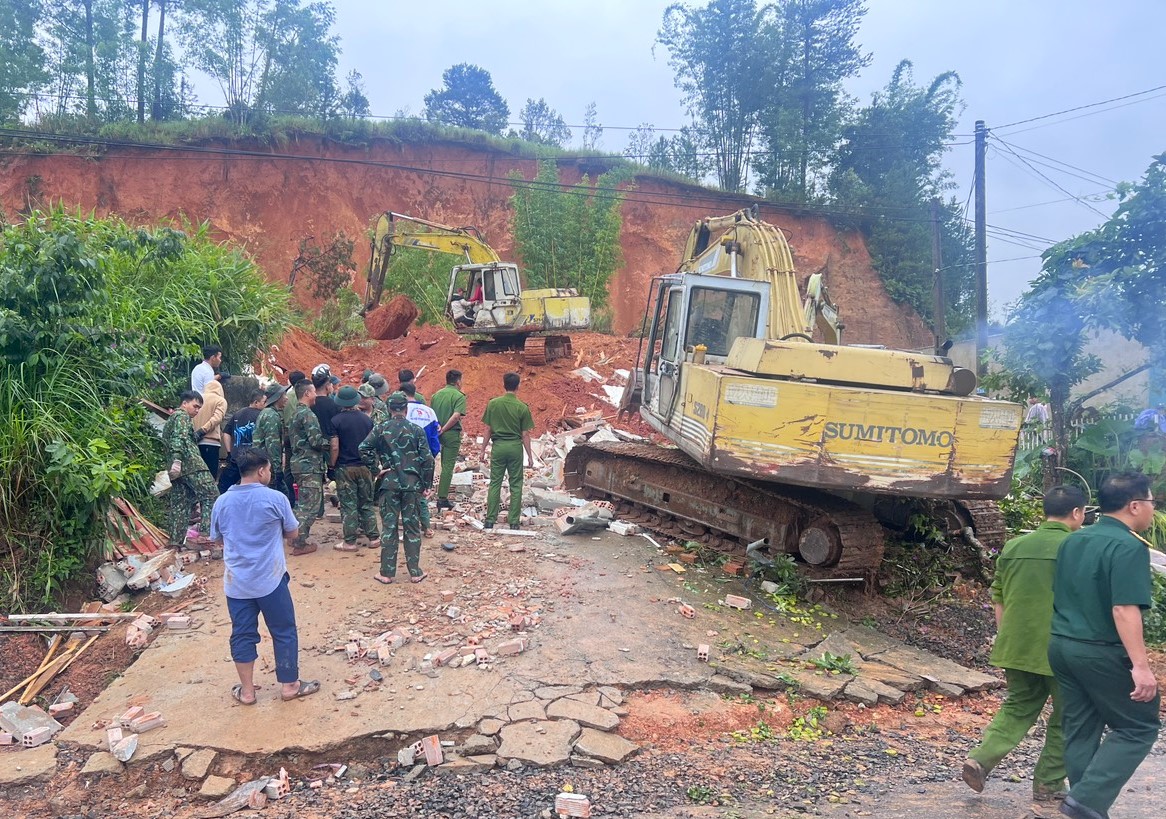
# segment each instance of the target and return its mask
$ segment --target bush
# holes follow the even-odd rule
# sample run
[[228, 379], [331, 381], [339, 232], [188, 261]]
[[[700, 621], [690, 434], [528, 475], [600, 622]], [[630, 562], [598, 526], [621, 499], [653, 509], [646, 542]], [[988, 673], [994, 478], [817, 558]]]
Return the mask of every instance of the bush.
[[1162, 647], [1166, 645], [1166, 575], [1153, 571], [1152, 576], [1152, 608], [1144, 615], [1144, 638], [1147, 645]]
[[138, 229], [115, 219], [94, 219], [58, 210], [34, 213], [0, 231], [0, 466], [6, 479], [0, 483], [0, 606], [22, 609], [58, 598], [65, 582], [93, 563], [104, 540], [104, 515], [111, 496], [143, 497], [159, 459], [159, 444], [137, 399], [147, 395], [172, 403], [177, 392], [188, 387], [189, 372], [202, 344], [219, 343], [233, 366], [253, 363], [257, 350], [272, 340], [287, 318], [286, 293], [266, 283], [253, 264], [237, 252], [210, 242], [203, 227], [191, 236], [171, 228]]
[[322, 306], [319, 316], [312, 322], [311, 331], [314, 337], [323, 345], [336, 351], [347, 344], [367, 339], [367, 332], [363, 318], [360, 314], [363, 305], [359, 296], [348, 287], [340, 290]]

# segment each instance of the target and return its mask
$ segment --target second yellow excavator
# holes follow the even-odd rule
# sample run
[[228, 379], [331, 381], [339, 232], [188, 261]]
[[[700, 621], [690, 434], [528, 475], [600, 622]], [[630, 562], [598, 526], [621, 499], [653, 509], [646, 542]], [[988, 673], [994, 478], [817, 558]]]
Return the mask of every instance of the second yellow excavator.
[[458, 334], [470, 337], [471, 353], [520, 350], [526, 363], [536, 365], [571, 355], [570, 333], [590, 327], [590, 301], [573, 289], [559, 288], [524, 289], [517, 265], [501, 260], [475, 227], [453, 227], [390, 211], [380, 215], [374, 230], [365, 304], [365, 312], [380, 304], [389, 263], [396, 248], [409, 248], [464, 256], [466, 263], [452, 267], [446, 295], [446, 311]]

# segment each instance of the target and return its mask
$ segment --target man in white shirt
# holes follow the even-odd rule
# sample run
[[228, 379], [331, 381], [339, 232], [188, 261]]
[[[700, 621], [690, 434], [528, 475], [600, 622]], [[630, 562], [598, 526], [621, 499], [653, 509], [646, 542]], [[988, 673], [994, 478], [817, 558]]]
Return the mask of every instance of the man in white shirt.
[[204, 360], [193, 369], [191, 375], [191, 389], [203, 396], [207, 382], [216, 379], [216, 370], [222, 365], [222, 349], [214, 344], [202, 347], [202, 352]]

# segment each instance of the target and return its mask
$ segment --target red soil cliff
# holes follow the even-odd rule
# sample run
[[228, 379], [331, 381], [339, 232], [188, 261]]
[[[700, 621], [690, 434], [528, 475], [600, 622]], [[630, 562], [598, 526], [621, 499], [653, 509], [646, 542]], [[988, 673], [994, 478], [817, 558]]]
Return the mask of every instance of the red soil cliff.
[[[61, 203], [118, 215], [135, 224], [169, 220], [208, 221], [216, 236], [239, 243], [251, 253], [271, 280], [286, 281], [301, 239], [312, 234], [321, 239], [340, 229], [357, 238], [357, 265], [367, 265], [366, 229], [374, 215], [390, 209], [449, 224], [478, 226], [502, 258], [514, 258], [507, 174], [516, 170], [530, 180], [537, 170], [535, 161], [478, 146], [449, 142], [414, 144], [377, 140], [363, 146], [341, 145], [313, 135], [274, 148], [238, 143], [223, 147], [243, 149], [259, 156], [113, 146], [94, 156], [60, 154], [7, 156], [0, 159], [0, 206], [11, 215], [33, 204]], [[778, 211], [762, 205], [762, 217], [784, 229], [792, 245], [799, 270], [806, 275], [825, 268], [828, 285], [847, 325], [846, 341], [912, 348], [930, 344], [930, 332], [912, 309], [891, 302], [873, 268], [861, 234], [837, 228], [824, 217]], [[610, 283], [614, 331], [624, 334], [640, 327], [650, 277], [674, 270], [692, 223], [703, 216], [725, 214], [753, 203], [751, 198], [718, 193], [649, 176], [640, 176], [623, 207], [623, 267]], [[564, 182], [575, 182], [586, 172], [593, 178], [604, 169], [583, 167], [581, 161], [565, 159], [559, 165]]]

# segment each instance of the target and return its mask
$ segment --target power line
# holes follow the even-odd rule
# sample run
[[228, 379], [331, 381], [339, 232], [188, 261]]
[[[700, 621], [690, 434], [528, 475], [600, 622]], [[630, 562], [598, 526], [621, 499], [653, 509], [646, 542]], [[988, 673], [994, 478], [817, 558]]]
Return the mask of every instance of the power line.
[[1094, 180], [1116, 186], [1119, 182], [1063, 161], [1059, 160], [1025, 147], [1019, 145], [1014, 142], [1010, 142], [1013, 148], [1026, 154], [1032, 155], [1080, 173], [1093, 178]]
[[[1066, 197], [1060, 199], [1007, 208], [991, 211], [991, 213], [997, 214], [1040, 207], [1067, 202], [1075, 201], [1075, 197]], [[1093, 192], [1081, 194], [1081, 197], [1087, 199], [1093, 197], [1106, 195], [1110, 192], [1108, 188]]]
[[1000, 144], [1014, 156], [1023, 164], [1029, 168], [1041, 178], [1061, 192], [1073, 198], [1078, 202], [1105, 220], [1109, 219], [1109, 216], [1105, 214], [1083, 199], [1077, 196], [1050, 178], [1038, 169], [1033, 167], [1028, 161], [1018, 153], [1012, 149], [1011, 145], [998, 137], [990, 134], [995, 142]]
[[[1055, 112], [1016, 121], [997, 126], [991, 130], [1000, 130], [1023, 124], [1026, 124], [1064, 115], [1070, 113], [1098, 107], [1142, 96], [1166, 89], [1166, 85], [1160, 85], [1152, 88], [1097, 102], [1081, 105]], [[1141, 102], [1146, 100], [1138, 100]]]
[[[59, 134], [0, 128], [0, 137], [23, 139], [34, 137], [39, 140], [63, 143], [183, 153], [208, 154], [234, 159], [285, 160], [355, 165], [492, 184], [503, 184], [519, 190], [544, 190], [603, 199], [615, 198], [635, 204], [675, 206], [708, 213], [711, 206], [698, 204], [701, 200], [720, 206], [726, 198], [738, 197], [751, 203], [757, 201], [776, 210], [819, 215], [864, 219], [878, 218], [890, 221], [930, 223], [928, 217], [913, 218], [869, 211], [847, 210], [803, 203], [786, 203], [758, 199], [740, 194], [710, 191], [703, 194], [658, 192], [643, 194], [602, 186], [580, 189], [564, 183], [544, 183], [537, 180], [513, 179], [440, 169], [418, 167], [365, 159], [290, 154], [208, 146], [183, 146], [110, 139], [78, 135]], [[4, 155], [43, 156], [43, 152], [0, 150]], [[153, 157], [141, 156], [144, 161]], [[906, 207], [896, 209], [914, 210]]]

